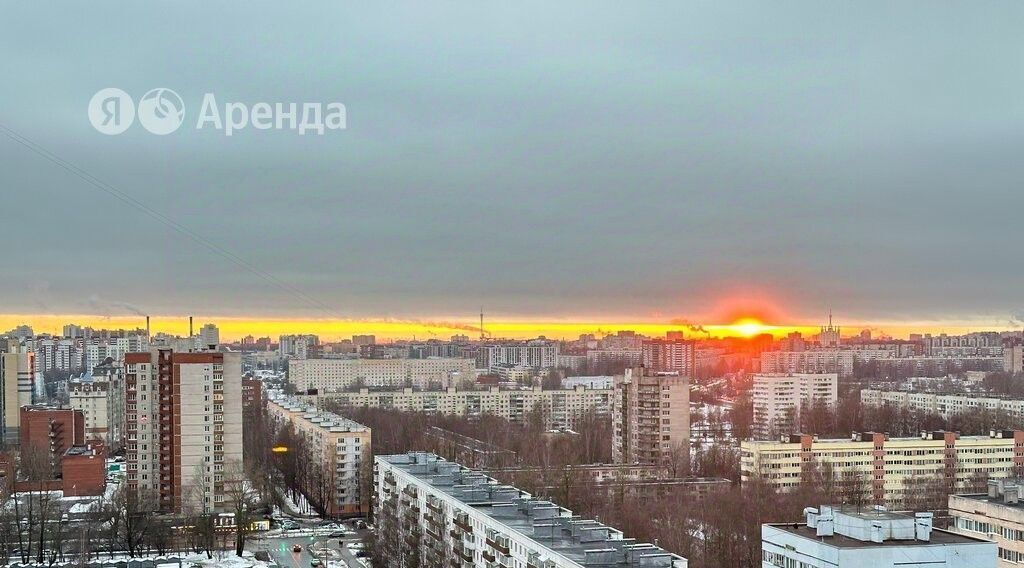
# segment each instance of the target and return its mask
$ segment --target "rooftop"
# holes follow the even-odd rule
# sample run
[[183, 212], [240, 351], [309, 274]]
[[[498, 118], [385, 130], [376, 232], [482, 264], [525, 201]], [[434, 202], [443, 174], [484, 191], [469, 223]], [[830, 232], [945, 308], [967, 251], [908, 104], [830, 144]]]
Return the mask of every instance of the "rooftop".
[[506, 527], [510, 531], [570, 560], [581, 566], [615, 568], [641, 565], [653, 568], [686, 568], [686, 559], [651, 544], [643, 544], [627, 538], [619, 531], [593, 520], [586, 520], [551, 502], [534, 499], [530, 494], [511, 486], [500, 484], [492, 478], [432, 454], [422, 453], [403, 454], [377, 457], [398, 469], [456, 500], [465, 507], [482, 513]]
[[933, 513], [917, 513], [913, 515], [890, 512], [883, 507], [859, 507], [823, 506], [819, 509], [805, 508], [807, 523], [781, 523], [765, 525], [790, 534], [817, 541], [836, 548], [895, 547], [964, 544], [986, 544], [987, 541], [944, 530], [933, 528]]
[[368, 427], [355, 421], [330, 412], [318, 410], [312, 405], [282, 394], [278, 391], [271, 391], [268, 395], [268, 401], [292, 413], [300, 414], [301, 418], [331, 432], [363, 432], [370, 431]]
[[988, 480], [987, 485], [987, 493], [979, 494], [956, 495], [955, 497], [995, 505], [1011, 508], [1019, 510], [1024, 510], [1024, 503], [1021, 502], [1021, 494], [1024, 493], [1024, 480], [1020, 479], [998, 479], [996, 480]]

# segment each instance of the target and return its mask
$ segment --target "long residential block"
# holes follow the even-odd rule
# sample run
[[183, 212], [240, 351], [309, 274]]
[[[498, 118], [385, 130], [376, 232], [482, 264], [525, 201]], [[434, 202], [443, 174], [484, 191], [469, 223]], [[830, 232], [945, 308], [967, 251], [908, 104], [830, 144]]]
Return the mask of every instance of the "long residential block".
[[410, 453], [375, 457], [375, 518], [378, 542], [389, 566], [407, 565], [410, 559], [420, 560], [419, 565], [485, 568], [503, 567], [528, 568], [624, 568], [629, 567], [686, 568], [687, 559], [650, 544], [639, 543], [611, 527], [578, 516], [552, 502], [534, 499], [530, 494], [432, 454]]

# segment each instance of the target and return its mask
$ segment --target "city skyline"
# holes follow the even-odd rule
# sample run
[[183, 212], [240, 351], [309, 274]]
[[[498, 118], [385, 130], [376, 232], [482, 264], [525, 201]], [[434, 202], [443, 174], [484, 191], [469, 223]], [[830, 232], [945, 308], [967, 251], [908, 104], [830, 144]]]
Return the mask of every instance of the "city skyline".
[[[356, 335], [370, 334], [382, 341], [448, 339], [455, 335], [466, 335], [472, 340], [479, 339], [479, 319], [456, 319], [349, 321], [320, 319], [263, 319], [200, 315], [193, 316], [193, 332], [198, 334], [203, 324], [212, 323], [218, 327], [223, 342], [236, 342], [248, 335], [256, 337], [267, 336], [276, 341], [280, 335], [314, 334], [326, 341], [338, 341]], [[688, 338], [699, 339], [710, 337], [749, 337], [766, 332], [778, 339], [791, 332], [798, 332], [807, 337], [817, 334], [821, 326], [827, 324], [827, 316], [818, 323], [792, 324], [764, 322], [754, 318], [740, 318], [730, 323], [702, 323], [693, 320], [652, 322], [624, 321], [558, 321], [484, 320], [488, 339], [529, 339], [541, 336], [558, 340], [574, 340], [581, 334], [609, 335], [625, 329], [653, 337], [663, 336], [668, 331], [683, 331]], [[833, 323], [842, 329], [842, 337], [854, 336], [867, 329], [875, 337], [887, 336], [897, 339], [905, 339], [911, 334], [945, 334], [954, 335], [981, 331], [1022, 332], [1021, 326], [1010, 322], [942, 324], [923, 322], [883, 324], [837, 320]], [[122, 316], [98, 317], [85, 314], [53, 315], [0, 314], [0, 330], [8, 330], [20, 325], [30, 325], [35, 333], [61, 334], [63, 325], [71, 324], [98, 329], [145, 329], [145, 316]], [[152, 334], [162, 333], [188, 336], [188, 315], [153, 315], [150, 322]]]

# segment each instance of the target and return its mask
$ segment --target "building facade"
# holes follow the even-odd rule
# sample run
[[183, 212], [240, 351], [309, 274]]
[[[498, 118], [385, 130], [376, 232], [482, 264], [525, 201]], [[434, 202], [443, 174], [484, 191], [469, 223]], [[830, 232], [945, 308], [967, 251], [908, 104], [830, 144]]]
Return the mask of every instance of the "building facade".
[[649, 370], [656, 372], [668, 372], [677, 373], [683, 376], [692, 377], [696, 369], [695, 342], [691, 340], [677, 339], [652, 339], [642, 341], [641, 348], [643, 365]]
[[361, 389], [357, 392], [332, 392], [296, 397], [311, 402], [322, 408], [329, 404], [336, 404], [342, 407], [359, 407], [386, 408], [404, 411], [470, 416], [489, 414], [504, 418], [515, 423], [523, 423], [533, 412], [540, 412], [547, 429], [562, 430], [575, 428], [581, 418], [591, 411], [598, 416], [607, 417], [611, 413], [612, 389], [589, 389], [582, 385], [571, 389], [543, 390], [539, 387], [528, 389], [503, 389], [495, 386], [485, 390], [468, 390], [453, 388], [442, 390], [417, 390], [410, 388], [395, 390]]
[[956, 433], [937, 431], [910, 438], [890, 438], [881, 433], [856, 433], [849, 439], [830, 439], [820, 440], [808, 435], [794, 435], [783, 441], [742, 441], [741, 446], [741, 479], [745, 482], [756, 477], [784, 491], [793, 489], [830, 470], [835, 477], [847, 483], [856, 483], [867, 501], [899, 510], [915, 502], [915, 493], [921, 491], [924, 483], [930, 481], [941, 483], [949, 492], [965, 493], [990, 479], [1011, 477], [1024, 466], [1024, 431], [995, 431], [989, 436], [960, 436]]
[[4, 444], [13, 445], [18, 443], [20, 438], [20, 406], [33, 404], [32, 389], [34, 369], [34, 353], [0, 353], [0, 426], [2, 437], [0, 437]]
[[289, 380], [300, 393], [314, 388], [321, 392], [342, 391], [362, 386], [371, 387], [400, 388], [406, 386], [427, 388], [433, 385], [442, 388], [459, 384], [464, 379], [471, 379], [475, 377], [473, 361], [468, 359], [448, 358], [431, 359], [293, 359], [289, 364]]
[[814, 349], [801, 351], [766, 351], [761, 354], [761, 372], [770, 374], [779, 373], [836, 373], [840, 376], [852, 376], [855, 357], [854, 351], [834, 349]]
[[374, 457], [375, 519], [378, 544], [389, 566], [407, 565], [415, 558], [424, 566], [457, 566], [461, 568], [516, 567], [554, 568], [582, 568], [596, 566], [643, 566], [649, 568], [686, 568], [686, 559], [649, 544], [626, 538], [619, 530], [574, 515], [571, 511], [550, 502], [535, 499], [529, 494], [511, 486], [500, 484], [490, 477], [428, 453], [406, 454]]
[[74, 409], [44, 407], [40, 406], [23, 406], [20, 410], [20, 449], [23, 454], [31, 451], [44, 453], [50, 465], [52, 478], [60, 478], [60, 466], [62, 455], [73, 446], [85, 445], [85, 422], [82, 412]]
[[981, 409], [993, 412], [1004, 412], [1013, 417], [1024, 419], [1024, 400], [964, 395], [955, 395], [871, 389], [862, 389], [860, 393], [861, 402], [867, 406], [875, 406], [890, 405], [901, 408], [906, 408], [924, 413], [937, 414], [947, 418], [972, 410]]
[[161, 511], [178, 512], [188, 509], [219, 511], [226, 509], [225, 476], [229, 467], [240, 467], [242, 462], [242, 411], [240, 354], [215, 352], [176, 352], [165, 348], [145, 353], [130, 353], [125, 356], [125, 443], [128, 486], [158, 497]]
[[124, 377], [118, 373], [107, 376], [107, 380], [94, 379], [90, 380], [77, 379], [69, 381], [68, 388], [69, 405], [83, 413], [85, 420], [86, 439], [97, 439], [103, 441], [110, 451], [117, 451], [122, 447], [125, 411], [124, 388]]
[[1021, 501], [1021, 494], [1024, 490], [1018, 478], [1014, 480], [992, 480], [987, 483], [987, 493], [964, 495], [950, 495], [948, 499], [949, 523], [950, 530], [966, 535], [994, 541], [998, 548], [998, 567], [1003, 568], [1011, 568], [1024, 563], [1024, 505]]
[[613, 441], [612, 458], [615, 463], [636, 463], [645, 464], [682, 463], [688, 454], [690, 433], [689, 408], [689, 380], [686, 376], [651, 373], [644, 366], [626, 370], [624, 374], [616, 377], [612, 399]]
[[834, 373], [809, 374], [805, 373], [780, 373], [778, 374], [754, 374], [753, 379], [752, 397], [753, 401], [753, 435], [759, 439], [767, 439], [783, 434], [789, 434], [798, 432], [802, 411], [806, 408], [819, 403], [833, 409], [837, 403], [838, 391], [838, 374]]
[[806, 523], [762, 524], [762, 568], [924, 568], [928, 567], [959, 568], [996, 568], [996, 545], [986, 540], [935, 528], [932, 513], [899, 514], [890, 512], [884, 508], [862, 508], [824, 506], [805, 509]]
[[303, 488], [307, 496], [319, 495], [322, 487], [328, 489], [323, 497], [325, 514], [330, 517], [340, 517], [366, 514], [369, 510], [370, 487], [369, 482], [371, 455], [371, 428], [331, 413], [319, 411], [307, 404], [292, 398], [274, 394], [268, 398], [267, 407], [268, 417], [277, 428], [288, 426], [305, 442], [307, 454], [302, 458], [322, 467], [318, 475], [306, 476], [313, 485]]

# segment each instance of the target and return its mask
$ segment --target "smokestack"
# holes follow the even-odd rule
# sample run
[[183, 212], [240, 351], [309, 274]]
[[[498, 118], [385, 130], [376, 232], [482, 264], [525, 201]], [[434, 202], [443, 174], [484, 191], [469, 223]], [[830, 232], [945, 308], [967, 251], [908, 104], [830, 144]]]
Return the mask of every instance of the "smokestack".
[[193, 317], [189, 315], [189, 336], [190, 338], [194, 336], [193, 327]]
[[146, 319], [146, 331], [147, 341], [151, 341], [150, 316], [147, 315], [145, 319]]

